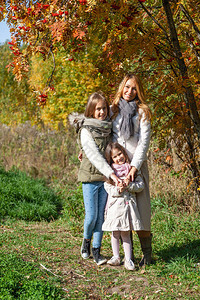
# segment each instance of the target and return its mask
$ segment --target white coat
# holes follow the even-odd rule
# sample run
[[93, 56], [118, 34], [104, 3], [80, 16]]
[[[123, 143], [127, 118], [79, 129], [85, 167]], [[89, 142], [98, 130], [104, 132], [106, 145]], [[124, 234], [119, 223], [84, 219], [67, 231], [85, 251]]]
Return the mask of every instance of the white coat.
[[104, 184], [105, 189], [108, 194], [108, 198], [107, 203], [108, 201], [107, 209], [105, 212], [105, 220], [102, 227], [102, 230], [107, 231], [125, 231], [136, 230], [136, 231], [144, 229], [137, 206], [136, 193], [141, 192], [144, 188], [144, 182], [141, 176], [139, 174], [132, 183], [131, 182], [127, 188], [120, 194], [117, 187], [106, 182]]

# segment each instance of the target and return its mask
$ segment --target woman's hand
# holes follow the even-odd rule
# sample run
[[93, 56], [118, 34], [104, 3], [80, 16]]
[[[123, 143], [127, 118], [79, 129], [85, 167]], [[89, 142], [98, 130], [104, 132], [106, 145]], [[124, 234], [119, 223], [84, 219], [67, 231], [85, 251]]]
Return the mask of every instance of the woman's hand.
[[122, 181], [114, 174], [116, 173], [112, 173], [110, 176], [110, 177], [114, 182], [117, 187], [120, 183], [121, 184]]
[[132, 166], [130, 171], [126, 178], [130, 180], [130, 182], [133, 182], [134, 180], [135, 174], [136, 176], [137, 169], [133, 166]]

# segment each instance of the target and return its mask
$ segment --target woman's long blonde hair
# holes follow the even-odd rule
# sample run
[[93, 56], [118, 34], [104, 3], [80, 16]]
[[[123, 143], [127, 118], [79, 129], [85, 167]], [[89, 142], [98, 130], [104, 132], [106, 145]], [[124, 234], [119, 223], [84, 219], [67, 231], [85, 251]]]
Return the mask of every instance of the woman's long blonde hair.
[[120, 99], [122, 96], [123, 90], [127, 81], [130, 79], [134, 79], [136, 83], [136, 87], [137, 95], [135, 100], [137, 105], [138, 109], [141, 108], [143, 111], [145, 115], [145, 119], [150, 120], [151, 118], [151, 113], [150, 109], [146, 103], [145, 104], [145, 99], [143, 87], [141, 81], [137, 75], [130, 73], [131, 74], [126, 74], [124, 78], [121, 82], [117, 91], [114, 99], [112, 105], [111, 109], [113, 113], [112, 119], [115, 119], [119, 112], [119, 108], [118, 106]]

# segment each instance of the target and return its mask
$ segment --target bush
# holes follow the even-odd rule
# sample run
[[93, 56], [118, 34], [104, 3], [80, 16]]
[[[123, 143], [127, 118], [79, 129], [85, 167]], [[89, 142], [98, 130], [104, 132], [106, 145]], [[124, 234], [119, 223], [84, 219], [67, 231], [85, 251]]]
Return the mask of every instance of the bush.
[[45, 185], [44, 181], [38, 179], [34, 179], [28, 176], [24, 173], [15, 169], [7, 172], [2, 168], [0, 166], [0, 192], [1, 196], [0, 209], [0, 216], [2, 217], [9, 216], [14, 218], [26, 220], [31, 221], [36, 221], [45, 220], [49, 221], [58, 217], [62, 204], [61, 202], [61, 198], [56, 195], [54, 191], [50, 189]]

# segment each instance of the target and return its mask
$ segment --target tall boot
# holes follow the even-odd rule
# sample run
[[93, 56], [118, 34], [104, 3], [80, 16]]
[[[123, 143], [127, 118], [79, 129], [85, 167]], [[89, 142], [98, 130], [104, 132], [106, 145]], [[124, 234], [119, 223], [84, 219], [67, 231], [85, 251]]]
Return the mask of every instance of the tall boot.
[[151, 263], [152, 245], [151, 247], [152, 239], [152, 234], [148, 237], [139, 237], [140, 242], [143, 254], [143, 256], [140, 262], [139, 261], [139, 266], [142, 267], [144, 265], [150, 265]]

